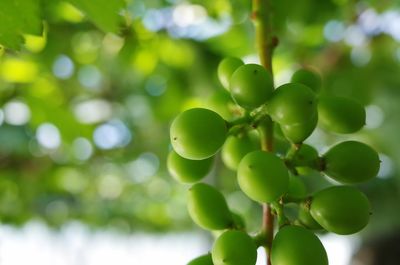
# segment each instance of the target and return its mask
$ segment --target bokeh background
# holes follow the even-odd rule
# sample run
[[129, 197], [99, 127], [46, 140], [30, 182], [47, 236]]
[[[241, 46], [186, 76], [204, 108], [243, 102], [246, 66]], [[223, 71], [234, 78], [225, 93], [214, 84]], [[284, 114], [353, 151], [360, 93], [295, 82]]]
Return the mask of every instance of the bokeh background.
[[[211, 107], [229, 120], [231, 113], [220, 104], [230, 104], [230, 99], [217, 80], [216, 69], [219, 61], [226, 56], [240, 57], [246, 62], [258, 62], [253, 25], [250, 20], [251, 0], [205, 0], [201, 1], [161, 0], [65, 0], [7, 0], [0, 4], [0, 176], [0, 264], [60, 264], [85, 265], [110, 263], [143, 265], [160, 264], [184, 264], [193, 257], [209, 250], [213, 237], [194, 225], [186, 212], [186, 186], [177, 184], [167, 173], [165, 162], [170, 148], [168, 130], [171, 120], [182, 110], [197, 106]], [[355, 236], [321, 235], [329, 252], [331, 265], [350, 264], [351, 256], [356, 255], [351, 264], [399, 264], [400, 198], [400, 2], [396, 0], [331, 0], [327, 1], [309, 0], [297, 1], [272, 1], [274, 30], [280, 41], [273, 58], [276, 84], [289, 82], [292, 73], [301, 66], [312, 67], [321, 73], [323, 80], [323, 93], [352, 97], [366, 106], [368, 124], [357, 134], [346, 136], [331, 134], [318, 128], [308, 141], [322, 153], [333, 143], [346, 139], [356, 139], [369, 144], [379, 151], [382, 162], [378, 178], [359, 186], [371, 200], [373, 212], [369, 226]], [[244, 216], [252, 232], [261, 222], [260, 207], [245, 197], [237, 188], [234, 172], [226, 170], [217, 157], [213, 171], [207, 179], [223, 191], [233, 209]], [[328, 180], [314, 172], [304, 178], [310, 192], [330, 184]]]

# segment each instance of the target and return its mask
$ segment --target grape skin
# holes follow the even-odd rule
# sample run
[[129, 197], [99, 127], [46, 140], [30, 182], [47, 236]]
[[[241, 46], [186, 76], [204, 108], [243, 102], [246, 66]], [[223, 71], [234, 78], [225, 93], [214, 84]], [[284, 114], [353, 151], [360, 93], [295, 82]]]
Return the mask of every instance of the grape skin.
[[185, 111], [175, 118], [170, 128], [170, 136], [172, 145], [175, 151], [181, 156], [187, 159], [196, 160], [201, 160], [209, 158], [217, 153], [222, 146], [227, 136], [227, 124], [223, 118], [213, 111], [202, 108], [194, 108]]
[[230, 91], [235, 102], [242, 107], [246, 109], [253, 109], [258, 107], [265, 103], [271, 96], [273, 91], [273, 82], [271, 74], [263, 67], [259, 65], [255, 64], [246, 64], [239, 67], [233, 74], [230, 81]]
[[259, 150], [261, 151], [254, 151], [246, 155], [241, 161], [238, 168], [238, 182], [240, 187], [245, 194], [252, 199], [259, 202], [271, 202], [277, 199], [282, 195], [287, 192], [289, 184], [289, 178], [288, 171], [283, 161], [274, 154]]

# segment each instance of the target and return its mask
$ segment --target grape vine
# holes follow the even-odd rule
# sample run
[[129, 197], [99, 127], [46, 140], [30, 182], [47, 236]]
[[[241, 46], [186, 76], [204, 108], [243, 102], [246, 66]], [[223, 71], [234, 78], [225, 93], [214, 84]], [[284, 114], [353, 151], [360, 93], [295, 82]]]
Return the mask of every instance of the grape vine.
[[[272, 33], [270, 4], [268, 0], [253, 0], [253, 16], [261, 65], [244, 63], [238, 58], [224, 58], [217, 69], [221, 84], [231, 95], [241, 115], [235, 119], [227, 121], [216, 112], [205, 108], [195, 108], [187, 110], [177, 116], [171, 125], [170, 136], [173, 149], [168, 158], [168, 168], [174, 178], [183, 183], [194, 183], [189, 190], [188, 203], [188, 212], [195, 223], [204, 229], [221, 231], [210, 252], [189, 262], [189, 265], [255, 265], [257, 258], [257, 248], [263, 246], [267, 251], [267, 265], [328, 265], [327, 253], [314, 231], [326, 231], [344, 235], [357, 233], [367, 225], [371, 210], [367, 197], [352, 185], [370, 180], [377, 175], [380, 164], [378, 153], [367, 145], [356, 141], [345, 141], [337, 144], [323, 154], [319, 154], [315, 148], [303, 143], [316, 128], [318, 121], [322, 127], [333, 132], [343, 134], [353, 133], [361, 129], [365, 123], [365, 108], [350, 98], [319, 96], [322, 84], [321, 77], [315, 72], [308, 69], [301, 69], [294, 73], [290, 82], [275, 88], [273, 79], [272, 62], [273, 51], [278, 42]], [[263, 205], [263, 224], [258, 234], [248, 235], [242, 218], [231, 211], [223, 195], [211, 185], [199, 182], [210, 172], [214, 156], [221, 150], [222, 162], [229, 168], [237, 172], [237, 181], [240, 188], [250, 199]], [[304, 183], [297, 175], [305, 175], [310, 170], [316, 170], [344, 185], [331, 186], [311, 194], [307, 194]], [[291, 146], [284, 157], [274, 152], [274, 138], [283, 137]], [[286, 205], [297, 205], [297, 215], [294, 219], [285, 214]]]

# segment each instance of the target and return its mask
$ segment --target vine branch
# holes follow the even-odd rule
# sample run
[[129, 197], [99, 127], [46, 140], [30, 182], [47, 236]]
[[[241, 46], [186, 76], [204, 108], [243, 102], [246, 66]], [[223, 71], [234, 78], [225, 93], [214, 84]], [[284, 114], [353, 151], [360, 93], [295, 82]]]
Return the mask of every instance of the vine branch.
[[[252, 19], [255, 25], [256, 39], [257, 46], [261, 64], [273, 75], [272, 60], [273, 51], [278, 43], [278, 39], [272, 35], [272, 23], [271, 0], [252, 0]], [[271, 265], [270, 254], [274, 232], [274, 217], [271, 211], [271, 206], [268, 204], [263, 204], [263, 217], [262, 234], [265, 234], [265, 244], [264, 244], [267, 254], [267, 265]], [[273, 150], [273, 121], [268, 117], [258, 127], [260, 133], [262, 150], [272, 152]]]

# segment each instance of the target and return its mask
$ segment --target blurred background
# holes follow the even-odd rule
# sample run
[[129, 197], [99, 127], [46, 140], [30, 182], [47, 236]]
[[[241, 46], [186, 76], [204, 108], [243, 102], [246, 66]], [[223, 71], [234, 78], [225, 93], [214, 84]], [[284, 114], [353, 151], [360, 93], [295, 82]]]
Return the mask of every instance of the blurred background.
[[[251, 7], [249, 0], [205, 0], [201, 1], [161, 0], [69, 0], [65, 1], [11, 0], [2, 2], [0, 13], [0, 106], [0, 265], [35, 264], [77, 265], [126, 264], [145, 265], [160, 264], [186, 264], [190, 259], [209, 251], [213, 236], [194, 225], [186, 212], [186, 187], [175, 182], [168, 174], [165, 164], [169, 148], [169, 124], [178, 113], [190, 107], [205, 106], [213, 109], [229, 120], [231, 116], [227, 107], [231, 100], [217, 80], [216, 67], [224, 56], [240, 57], [246, 62], [258, 62], [253, 25], [249, 19]], [[288, 82], [293, 72], [301, 66], [314, 67], [323, 77], [323, 93], [352, 97], [366, 106], [368, 124], [357, 134], [346, 136], [334, 135], [318, 128], [308, 141], [322, 153], [332, 144], [345, 139], [357, 139], [374, 147], [380, 154], [382, 162], [378, 178], [359, 186], [371, 200], [373, 211], [370, 223], [362, 232], [352, 236], [321, 235], [332, 265], [361, 264], [400, 264], [400, 133], [400, 2], [396, 0], [331, 0], [327, 1], [309, 0], [297, 1], [272, 1], [274, 30], [280, 41], [273, 59], [276, 85]], [[239, 192], [235, 179], [235, 173], [225, 169], [218, 158], [208, 180], [223, 191], [231, 208], [244, 216], [250, 231], [256, 231], [261, 222], [261, 208]], [[305, 179], [310, 192], [330, 184], [327, 179], [312, 171]]]

